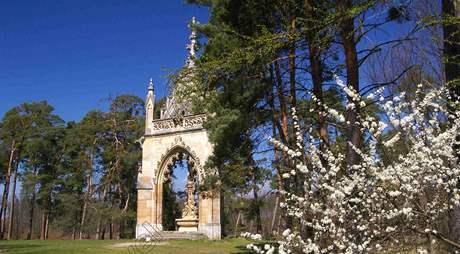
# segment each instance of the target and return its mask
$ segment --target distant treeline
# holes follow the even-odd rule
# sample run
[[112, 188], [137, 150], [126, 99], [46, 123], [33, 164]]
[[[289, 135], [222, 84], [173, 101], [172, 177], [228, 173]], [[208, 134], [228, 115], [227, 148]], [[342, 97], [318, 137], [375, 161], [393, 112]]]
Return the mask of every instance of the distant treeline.
[[33, 239], [64, 238], [83, 239], [87, 238], [100, 239], [116, 239], [134, 236], [136, 193], [136, 178], [141, 156], [141, 147], [138, 139], [143, 135], [144, 117], [144, 101], [138, 97], [131, 95], [121, 95], [111, 100], [108, 112], [96, 110], [88, 112], [80, 122], [66, 122], [53, 112], [54, 108], [45, 101], [22, 104], [6, 112], [0, 123], [0, 180], [2, 195], [0, 215], [1, 220], [0, 237], [8, 239]]

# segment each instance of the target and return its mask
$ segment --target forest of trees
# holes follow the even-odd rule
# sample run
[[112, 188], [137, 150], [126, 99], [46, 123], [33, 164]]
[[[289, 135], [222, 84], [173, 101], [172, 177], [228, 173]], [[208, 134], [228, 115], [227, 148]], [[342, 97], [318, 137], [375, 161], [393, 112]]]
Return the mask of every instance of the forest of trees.
[[144, 101], [134, 95], [121, 95], [111, 100], [108, 112], [95, 110], [88, 112], [80, 122], [65, 122], [53, 112], [54, 108], [45, 101], [22, 104], [6, 112], [0, 123], [0, 159], [1, 181], [3, 185], [0, 234], [3, 239], [33, 239], [64, 238], [83, 239], [89, 238], [98, 239], [132, 238], [135, 222], [136, 188], [137, 174], [141, 153], [139, 139], [143, 133], [144, 119]]
[[[301, 218], [285, 204], [292, 201], [290, 194], [324, 204], [323, 210], [337, 209], [325, 201], [330, 194], [317, 184], [324, 171], [336, 170], [334, 177], [338, 182], [352, 177], [368, 162], [365, 158], [376, 159], [382, 168], [404, 159], [415, 145], [411, 137], [415, 130], [403, 137], [398, 134], [407, 131], [402, 125], [382, 129], [378, 139], [374, 138], [367, 123], [372, 119], [386, 125], [392, 122], [380, 106], [389, 101], [410, 104], [420, 99], [421, 95], [445, 88], [449, 93], [444, 103], [453, 116], [459, 110], [460, 46], [460, 2], [455, 0], [430, 1], [376, 0], [364, 1], [342, 0], [326, 1], [318, 0], [188, 0], [189, 4], [203, 6], [209, 9], [209, 22], [193, 26], [200, 36], [200, 50], [193, 69], [185, 68], [172, 77], [172, 82], [185, 76], [193, 81], [178, 92], [182, 99], [191, 100], [197, 113], [208, 114], [206, 125], [215, 152], [205, 166], [218, 170], [218, 177], [207, 177], [203, 188], [219, 184], [223, 203], [223, 235], [236, 235], [248, 231], [277, 239], [295, 231], [300, 243], [286, 245], [293, 249], [308, 245], [300, 240], [318, 237], [320, 229], [313, 227], [314, 213]], [[127, 94], [112, 99], [108, 112], [91, 111], [79, 122], [63, 122], [46, 102], [26, 103], [12, 109], [5, 114], [0, 126], [0, 165], [2, 190], [1, 223], [0, 233], [3, 238], [46, 238], [53, 232], [60, 237], [104, 239], [131, 238], [135, 225], [136, 177], [141, 155], [140, 139], [142, 135], [144, 107], [142, 99]], [[419, 229], [396, 231], [393, 238], [401, 237], [401, 245], [416, 238], [431, 241], [433, 236], [448, 248], [460, 248], [460, 207], [450, 203], [459, 187], [458, 177], [449, 175], [453, 192], [447, 194], [434, 188], [418, 199], [421, 203], [419, 213], [431, 209], [424, 202], [436, 193], [450, 205], [433, 218], [427, 231], [426, 221], [418, 220]], [[437, 131], [447, 131], [457, 124], [456, 119], [438, 114], [438, 108], [432, 107], [425, 112], [425, 123], [435, 114], [437, 118]], [[321, 238], [320, 247], [331, 246], [339, 237], [328, 235]], [[400, 120], [411, 113], [411, 108], [393, 117]], [[459, 142], [451, 142], [449, 148], [458, 153]], [[313, 171], [309, 178], [296, 170]], [[348, 241], [367, 239], [364, 234]], [[371, 153], [373, 158], [362, 155], [363, 151]], [[268, 141], [271, 136], [275, 141], [273, 146]], [[358, 210], [356, 217], [365, 216]], [[339, 158], [340, 164], [330, 158]], [[387, 231], [394, 231], [392, 226]]]

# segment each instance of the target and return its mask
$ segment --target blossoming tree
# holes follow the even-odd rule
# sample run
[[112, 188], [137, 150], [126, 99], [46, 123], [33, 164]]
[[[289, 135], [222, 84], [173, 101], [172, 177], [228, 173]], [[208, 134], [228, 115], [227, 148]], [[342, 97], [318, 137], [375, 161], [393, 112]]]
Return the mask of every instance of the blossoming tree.
[[[358, 103], [361, 107], [365, 107], [367, 101], [374, 101], [383, 111], [377, 116], [359, 116], [359, 123], [361, 130], [369, 141], [369, 145], [362, 149], [354, 148], [360, 157], [360, 164], [350, 166], [345, 162], [346, 156], [343, 152], [330, 149], [319, 149], [317, 145], [318, 138], [311, 129], [298, 121], [296, 109], [292, 108], [293, 126], [296, 132], [297, 142], [295, 147], [288, 147], [278, 140], [270, 139], [274, 147], [287, 153], [295, 166], [283, 174], [283, 178], [289, 179], [296, 177], [304, 180], [304, 191], [282, 191], [286, 201], [280, 205], [301, 226], [285, 230], [277, 246], [278, 253], [367, 253], [381, 250], [399, 242], [408, 235], [426, 237], [429, 251], [433, 242], [440, 242], [459, 249], [460, 244], [446, 237], [445, 231], [449, 212], [459, 205], [460, 198], [459, 187], [460, 167], [454, 150], [455, 138], [460, 128], [460, 111], [452, 113], [447, 110], [448, 93], [445, 89], [420, 85], [411, 100], [404, 100], [405, 93], [398, 94], [389, 99], [385, 99], [385, 90], [381, 89], [365, 98], [343, 84], [340, 78], [335, 79], [350, 99], [347, 109]], [[405, 149], [396, 159], [389, 161], [382, 160], [383, 153], [391, 153], [397, 144], [404, 145]], [[323, 104], [326, 116], [340, 122], [345, 122], [345, 116]], [[276, 248], [272, 246], [259, 246], [252, 244], [247, 247], [259, 253], [273, 253]]]

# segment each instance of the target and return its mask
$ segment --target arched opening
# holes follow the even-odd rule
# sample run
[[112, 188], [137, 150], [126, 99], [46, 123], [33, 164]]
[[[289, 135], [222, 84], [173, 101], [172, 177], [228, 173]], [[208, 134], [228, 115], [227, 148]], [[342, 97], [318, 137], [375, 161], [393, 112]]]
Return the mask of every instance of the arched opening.
[[[191, 231], [198, 230], [199, 202], [198, 183], [199, 181], [197, 171], [198, 166], [196, 161], [189, 151], [180, 147], [176, 147], [171, 151], [164, 161], [158, 177], [158, 187], [159, 189], [157, 198], [161, 216], [159, 220], [164, 231]], [[183, 220], [187, 221], [185, 226]], [[196, 226], [192, 225], [196, 222]]]
[[178, 185], [179, 180], [184, 170], [187, 166], [187, 162], [184, 160], [177, 160], [165, 173], [165, 177], [163, 183], [163, 203], [162, 224], [162, 228], [167, 231], [172, 231], [176, 230], [176, 224], [175, 220], [181, 217], [181, 207], [183, 203], [183, 188], [181, 189]]

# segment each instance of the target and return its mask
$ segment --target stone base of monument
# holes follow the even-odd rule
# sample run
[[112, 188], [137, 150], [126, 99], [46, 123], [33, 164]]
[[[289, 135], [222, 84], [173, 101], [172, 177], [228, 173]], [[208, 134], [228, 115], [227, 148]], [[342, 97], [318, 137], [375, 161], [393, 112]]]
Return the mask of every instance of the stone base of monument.
[[194, 232], [198, 231], [198, 219], [192, 218], [183, 218], [179, 219], [176, 219], [176, 222], [178, 227], [178, 231], [181, 232]]

